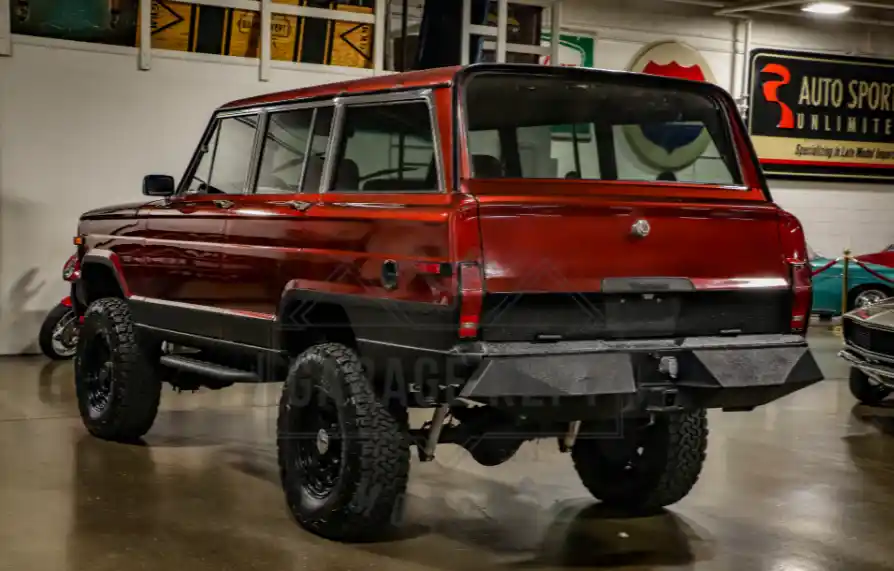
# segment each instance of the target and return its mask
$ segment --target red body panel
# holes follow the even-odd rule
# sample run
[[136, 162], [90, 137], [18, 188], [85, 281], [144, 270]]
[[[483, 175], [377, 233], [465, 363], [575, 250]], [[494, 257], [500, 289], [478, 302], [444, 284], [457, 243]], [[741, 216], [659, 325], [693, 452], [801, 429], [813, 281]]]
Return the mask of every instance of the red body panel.
[[[726, 287], [736, 289], [729, 281], [749, 278], [774, 279], [776, 287], [785, 286], [788, 280], [788, 269], [782, 258], [778, 234], [778, 208], [772, 204], [743, 201], [714, 202], [691, 200], [684, 203], [661, 200], [597, 194], [558, 194], [566, 184], [540, 181], [513, 181], [496, 183], [474, 182], [468, 186], [479, 199], [485, 270], [486, 290], [500, 292], [527, 291], [553, 292], [598, 291], [603, 278], [660, 276], [689, 278], [697, 286], [717, 290], [717, 282], [728, 282]], [[649, 221], [651, 231], [646, 238], [631, 235], [632, 224], [641, 219]], [[591, 192], [598, 193], [601, 185], [591, 185]], [[542, 192], [527, 194], [524, 190], [537, 188]], [[652, 188], [653, 197], [664, 192]], [[502, 196], [494, 186], [509, 192]], [[632, 194], [639, 189], [629, 185]], [[729, 195], [738, 191], [724, 190]]]
[[[228, 211], [223, 259], [223, 279], [219, 282], [221, 306], [229, 309], [275, 315], [281, 295], [290, 288], [445, 305], [451, 303], [454, 294], [449, 277], [428, 274], [415, 267], [414, 262], [449, 262], [454, 259], [450, 247], [451, 222], [456, 218], [457, 204], [468, 200], [458, 195], [385, 195], [328, 193], [324, 195], [301, 195], [301, 199], [316, 204], [304, 213], [279, 204], [283, 197], [246, 196], [233, 199], [238, 204]], [[386, 290], [381, 282], [382, 265], [387, 259], [398, 262], [401, 278], [396, 289]]]
[[859, 260], [865, 263], [870, 263], [894, 268], [894, 251], [886, 250], [884, 251], [856, 256]]

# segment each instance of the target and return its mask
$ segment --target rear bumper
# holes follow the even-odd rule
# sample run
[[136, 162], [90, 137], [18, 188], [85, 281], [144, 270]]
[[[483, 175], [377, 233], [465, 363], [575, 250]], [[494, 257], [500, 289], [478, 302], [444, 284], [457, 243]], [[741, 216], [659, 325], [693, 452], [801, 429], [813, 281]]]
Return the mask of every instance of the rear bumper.
[[477, 402], [507, 406], [520, 406], [525, 401], [535, 409], [549, 403], [574, 405], [582, 411], [616, 413], [618, 408], [632, 412], [695, 408], [749, 409], [772, 401], [821, 380], [822, 375], [803, 337], [791, 335], [755, 335], [734, 337], [708, 337], [635, 341], [598, 341], [546, 343], [480, 343], [462, 350], [464, 358], [476, 361], [473, 374], [459, 396]]

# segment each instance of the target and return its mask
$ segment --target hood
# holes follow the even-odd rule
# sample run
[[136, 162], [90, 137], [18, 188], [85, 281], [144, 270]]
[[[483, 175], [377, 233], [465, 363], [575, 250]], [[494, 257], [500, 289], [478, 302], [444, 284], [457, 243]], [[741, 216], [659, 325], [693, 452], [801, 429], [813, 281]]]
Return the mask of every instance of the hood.
[[154, 201], [142, 201], [102, 207], [90, 210], [85, 212], [81, 215], [81, 219], [110, 218], [126, 217], [135, 216], [140, 208]]
[[855, 309], [845, 314], [845, 318], [860, 322], [870, 323], [874, 326], [888, 327], [894, 329], [894, 298], [889, 298], [878, 303], [872, 305], [868, 307]]

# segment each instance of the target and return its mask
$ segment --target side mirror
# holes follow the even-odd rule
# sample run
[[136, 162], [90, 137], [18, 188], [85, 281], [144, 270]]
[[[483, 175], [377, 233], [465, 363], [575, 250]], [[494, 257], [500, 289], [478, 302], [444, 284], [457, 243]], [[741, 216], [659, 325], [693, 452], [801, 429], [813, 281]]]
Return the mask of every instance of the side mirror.
[[168, 175], [146, 175], [143, 181], [143, 194], [147, 196], [170, 196], [174, 194], [175, 190], [175, 182], [173, 177]]

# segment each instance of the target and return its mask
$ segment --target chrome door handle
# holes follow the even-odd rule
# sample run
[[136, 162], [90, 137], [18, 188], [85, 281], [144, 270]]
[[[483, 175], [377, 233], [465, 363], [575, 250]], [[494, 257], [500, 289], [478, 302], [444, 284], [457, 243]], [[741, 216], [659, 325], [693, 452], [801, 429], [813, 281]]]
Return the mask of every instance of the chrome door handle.
[[216, 207], [226, 209], [231, 208], [235, 203], [231, 201], [227, 200], [213, 200], [212, 202]]

